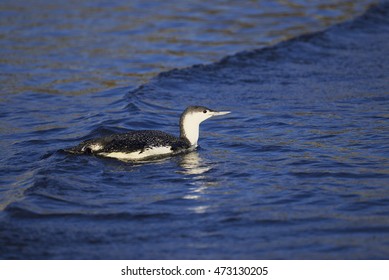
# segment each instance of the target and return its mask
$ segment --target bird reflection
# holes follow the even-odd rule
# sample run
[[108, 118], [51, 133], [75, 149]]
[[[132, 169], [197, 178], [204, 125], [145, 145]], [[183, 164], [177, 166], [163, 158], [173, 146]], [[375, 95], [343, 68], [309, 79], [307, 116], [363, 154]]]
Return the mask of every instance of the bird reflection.
[[[212, 169], [211, 166], [206, 164], [203, 159], [201, 159], [197, 151], [193, 151], [193, 152], [183, 155], [179, 164], [183, 169], [184, 170], [178, 172], [180, 173], [190, 175], [200, 175], [205, 173]], [[198, 179], [204, 178], [204, 176], [197, 176], [199, 177], [195, 177]]]
[[206, 174], [212, 169], [212, 165], [200, 157], [198, 151], [193, 151], [193, 152], [183, 155], [179, 164], [182, 170], [177, 172], [186, 175], [191, 175], [186, 178], [191, 181], [192, 186], [188, 191], [184, 198], [189, 200], [196, 201], [189, 209], [195, 213], [200, 214], [210, 211], [211, 206], [208, 201], [205, 197], [207, 196], [207, 191], [211, 187], [218, 185], [217, 180]]

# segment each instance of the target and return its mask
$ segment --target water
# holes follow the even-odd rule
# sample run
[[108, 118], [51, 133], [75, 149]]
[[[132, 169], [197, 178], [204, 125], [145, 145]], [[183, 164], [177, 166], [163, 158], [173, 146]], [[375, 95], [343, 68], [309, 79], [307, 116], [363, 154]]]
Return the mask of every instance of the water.
[[207, 0], [171, 1], [150, 0], [144, 1], [100, 0], [90, 1], [33, 0], [28, 2], [21, 0], [2, 0], [0, 4], [1, 81], [2, 94], [29, 91], [52, 94], [78, 95], [93, 92], [100, 92], [108, 88], [115, 89], [119, 87], [138, 86], [161, 72], [177, 67], [186, 67], [196, 64], [217, 61], [227, 55], [240, 51], [272, 45], [282, 40], [306, 33], [319, 30], [362, 13], [368, 5], [376, 1], [369, 0], [347, 1], [244, 1], [213, 0], [211, 5]]
[[[389, 47], [389, 6], [387, 2], [372, 8], [363, 16], [312, 35], [297, 36], [354, 17], [366, 8], [369, 1], [326, 5], [319, 3], [270, 4], [265, 1], [256, 2], [262, 9], [220, 1], [212, 7], [196, 1], [169, 7], [152, 1], [146, 7], [135, 1], [133, 6], [139, 18], [131, 32], [125, 26], [117, 27], [114, 18], [124, 23], [130, 8], [115, 2], [82, 3], [75, 9], [59, 9], [63, 3], [38, 1], [27, 10], [43, 16], [37, 18], [53, 23], [49, 26], [38, 22], [31, 27], [24, 26], [31, 18], [10, 16], [25, 11], [13, 0], [14, 10], [1, 8], [2, 29], [1, 91], [0, 255], [2, 259], [209, 259], [388, 259], [389, 253]], [[188, 104], [202, 104], [218, 110], [231, 110], [232, 114], [202, 123], [199, 149], [193, 153], [144, 164], [134, 164], [92, 157], [67, 155], [59, 150], [89, 138], [132, 129], [161, 129], [177, 135], [179, 115]], [[101, 37], [81, 32], [98, 26], [106, 11], [118, 13], [106, 19]], [[81, 60], [78, 51], [91, 44], [97, 48]], [[214, 24], [203, 33], [204, 25], [199, 18]], [[163, 20], [153, 22], [145, 16], [154, 14]], [[233, 21], [235, 12], [242, 15], [238, 24]], [[249, 50], [217, 60], [223, 56], [244, 49]], [[130, 35], [139, 38], [121, 45]], [[279, 25], [265, 25], [276, 18]], [[5, 19], [17, 21], [11, 25], [4, 24]], [[162, 72], [163, 67], [180, 69]], [[121, 53], [129, 45], [136, 46]]]

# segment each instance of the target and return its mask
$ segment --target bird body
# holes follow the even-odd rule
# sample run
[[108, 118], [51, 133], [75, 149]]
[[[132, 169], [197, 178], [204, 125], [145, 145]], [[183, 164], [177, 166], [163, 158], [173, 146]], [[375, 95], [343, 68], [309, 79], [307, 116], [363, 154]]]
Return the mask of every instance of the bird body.
[[230, 112], [217, 112], [201, 106], [190, 106], [182, 114], [180, 120], [180, 138], [161, 131], [153, 130], [148, 130], [130, 131], [125, 133], [115, 134], [95, 139], [87, 140], [72, 148], [65, 150], [70, 153], [77, 154], [89, 154], [117, 159], [127, 161], [143, 160], [158, 157], [173, 155], [194, 150], [198, 146], [199, 130], [199, 126], [201, 122], [213, 116], [227, 114]]

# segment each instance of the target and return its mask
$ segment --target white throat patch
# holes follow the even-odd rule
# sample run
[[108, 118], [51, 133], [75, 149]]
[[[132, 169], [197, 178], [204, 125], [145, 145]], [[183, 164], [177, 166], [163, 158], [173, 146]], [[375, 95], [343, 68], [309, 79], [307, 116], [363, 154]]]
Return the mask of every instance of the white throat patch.
[[201, 123], [212, 116], [213, 115], [206, 114], [202, 112], [197, 112], [193, 113], [189, 113], [183, 118], [183, 122], [182, 126], [186, 137], [190, 142], [192, 146], [197, 146], [197, 144], [199, 136], [199, 127]]
[[189, 140], [192, 146], [197, 146], [197, 144], [199, 136], [199, 126], [201, 122], [192, 114], [192, 115], [186, 116], [183, 121], [183, 127], [186, 138]]

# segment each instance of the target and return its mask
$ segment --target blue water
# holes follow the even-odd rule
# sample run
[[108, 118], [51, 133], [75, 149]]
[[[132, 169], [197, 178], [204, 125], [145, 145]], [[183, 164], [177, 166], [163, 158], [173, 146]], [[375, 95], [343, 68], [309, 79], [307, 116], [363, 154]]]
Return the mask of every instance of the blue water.
[[[82, 49], [82, 35], [74, 47], [71, 34], [72, 24], [97, 25], [95, 21], [81, 20], [84, 11], [104, 15], [105, 5], [81, 4], [79, 9], [62, 11], [65, 15], [54, 35], [69, 56], [59, 58], [50, 45], [50, 27], [40, 23], [28, 28], [22, 24], [27, 18], [17, 19], [12, 27], [3, 23], [1, 72], [2, 88], [0, 108], [1, 159], [0, 184], [0, 258], [5, 259], [389, 259], [389, 2], [375, 5], [359, 16], [367, 4], [343, 1], [339, 6], [319, 5], [314, 9], [307, 4], [274, 7], [266, 1], [258, 1], [264, 9], [219, 3], [202, 14], [194, 2], [164, 10], [151, 0], [148, 9], [136, 2], [147, 15], [155, 13], [164, 20], [155, 23], [139, 20], [132, 31], [105, 23], [106, 35], [95, 40], [108, 43], [108, 50], [96, 49], [79, 61], [76, 54]], [[86, 139], [133, 129], [159, 129], [178, 135], [178, 117], [191, 103], [233, 112], [228, 115], [202, 123], [198, 150], [188, 154], [141, 164], [94, 157], [69, 155], [61, 151]], [[115, 42], [110, 43], [114, 33], [120, 38], [129, 33], [140, 38], [132, 41], [137, 55], [144, 49], [147, 60], [159, 65], [141, 67], [146, 61], [126, 61], [112, 64], [117, 72], [110, 70], [107, 52], [112, 54], [114, 63], [127, 55], [115, 52]], [[222, 27], [237, 28], [224, 11], [229, 9], [242, 15], [241, 25], [261, 32], [256, 40], [239, 29], [235, 38]], [[215, 20], [212, 15], [219, 15], [220, 26], [201, 34], [202, 27], [192, 23], [196, 17]], [[277, 27], [257, 26], [255, 20], [262, 10], [270, 23], [277, 17]], [[129, 9], [115, 1], [108, 8], [124, 18]], [[33, 39], [38, 33], [42, 43], [27, 41], [24, 50], [14, 36]], [[58, 18], [55, 1], [43, 18]], [[0, 10], [6, 17], [24, 10], [20, 8]], [[171, 43], [172, 53], [162, 54], [157, 52], [158, 47], [165, 49]], [[317, 28], [288, 34], [298, 26]], [[196, 43], [190, 43], [180, 26], [189, 26], [187, 34]], [[140, 40], [149, 24], [153, 35]], [[156, 37], [161, 28], [170, 34], [163, 39]], [[170, 66], [177, 69], [162, 71], [166, 60]], [[300, 17], [294, 9], [308, 12]], [[179, 32], [173, 38], [168, 30]], [[329, 22], [332, 27], [319, 31]], [[230, 55], [216, 61], [222, 53]], [[191, 19], [188, 11], [197, 11]], [[96, 91], [104, 85], [110, 89]], [[259, 49], [252, 46], [260, 40]], [[270, 34], [278, 34], [272, 42]], [[348, 21], [336, 25], [339, 19]], [[86, 75], [89, 69], [95, 76]], [[235, 54], [242, 47], [247, 50]], [[38, 13], [39, 4], [32, 12]]]

